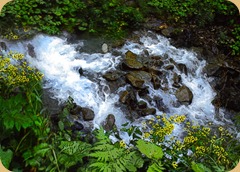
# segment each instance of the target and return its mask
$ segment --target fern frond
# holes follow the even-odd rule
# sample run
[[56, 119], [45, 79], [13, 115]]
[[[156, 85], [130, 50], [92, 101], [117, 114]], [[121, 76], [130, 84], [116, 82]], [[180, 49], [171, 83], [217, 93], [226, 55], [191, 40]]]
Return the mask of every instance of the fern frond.
[[95, 144], [98, 144], [111, 143], [111, 139], [110, 141], [108, 134], [107, 136], [103, 128], [102, 127], [98, 130], [97, 131], [96, 137], [98, 140], [99, 141]]
[[72, 142], [66, 141], [62, 141], [59, 146], [59, 147], [61, 150], [58, 156], [58, 160], [60, 164], [62, 164], [66, 167], [68, 168], [72, 166], [77, 164], [78, 162], [82, 163], [82, 159], [89, 154], [90, 149], [91, 145], [84, 142], [78, 141], [70, 141]]

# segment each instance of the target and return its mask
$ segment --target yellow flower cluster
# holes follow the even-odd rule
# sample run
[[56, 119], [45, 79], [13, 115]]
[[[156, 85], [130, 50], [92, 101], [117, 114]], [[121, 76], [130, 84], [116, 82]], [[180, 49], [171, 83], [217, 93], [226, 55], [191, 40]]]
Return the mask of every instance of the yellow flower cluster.
[[39, 72], [29, 66], [28, 65], [26, 61], [24, 61], [24, 55], [19, 53], [10, 52], [7, 56], [0, 56], [0, 80], [4, 81], [0, 84], [0, 88], [10, 89], [10, 90], [20, 86], [27, 86], [25, 85], [31, 82], [34, 83], [39, 81], [42, 79], [43, 75]]
[[164, 115], [159, 116], [161, 115], [156, 116], [156, 120], [155, 118], [153, 118], [147, 121], [147, 124], [146, 123], [142, 123], [145, 128], [148, 123], [151, 127], [149, 127], [153, 129], [147, 132], [143, 133], [143, 138], [150, 138], [150, 140], [152, 140], [157, 143], [160, 143], [164, 141], [165, 137], [166, 136], [172, 134], [172, 133], [174, 129], [174, 123], [181, 123], [185, 121], [186, 117], [185, 115], [175, 115], [168, 117], [167, 118], [166, 114], [162, 114]]
[[213, 145], [213, 153], [218, 157], [217, 160], [218, 163], [222, 163], [220, 162], [227, 163], [228, 165], [229, 162], [227, 158], [228, 154], [223, 147], [217, 145]]
[[173, 161], [172, 164], [173, 168], [175, 168], [175, 170], [178, 166], [177, 162], [175, 161]]
[[125, 148], [126, 146], [126, 144], [122, 139], [119, 143], [119, 144], [121, 148]]
[[11, 31], [8, 35], [3, 36], [4, 39], [14, 40], [18, 40], [19, 38], [19, 36], [15, 34]]
[[184, 115], [174, 115], [170, 117], [169, 120], [174, 122], [177, 123], [181, 123], [185, 121], [186, 120], [186, 116]]
[[[166, 152], [172, 157], [169, 163], [171, 164], [174, 169], [178, 168], [179, 164], [178, 158], [183, 156], [188, 159], [189, 157], [189, 164], [193, 158], [200, 161], [210, 162], [215, 161], [213, 162], [219, 165], [224, 165], [228, 166], [230, 164], [229, 159], [228, 149], [223, 145], [227, 145], [229, 141], [233, 136], [226, 130], [222, 126], [218, 127], [211, 125], [207, 126], [193, 125], [193, 122], [183, 122], [186, 120], [186, 116], [175, 115], [169, 117], [165, 114], [150, 119], [142, 124], [147, 129], [143, 133], [143, 138], [148, 140], [157, 144], [161, 144]], [[180, 136], [181, 137], [175, 136], [165, 137], [171, 135], [174, 129], [174, 124], [179, 124], [184, 125], [184, 135]]]
[[198, 138], [194, 136], [188, 136], [184, 137], [184, 144], [188, 145], [186, 144], [192, 144], [198, 140]]
[[202, 155], [205, 154], [206, 150], [204, 146], [197, 146], [196, 149], [196, 154]]

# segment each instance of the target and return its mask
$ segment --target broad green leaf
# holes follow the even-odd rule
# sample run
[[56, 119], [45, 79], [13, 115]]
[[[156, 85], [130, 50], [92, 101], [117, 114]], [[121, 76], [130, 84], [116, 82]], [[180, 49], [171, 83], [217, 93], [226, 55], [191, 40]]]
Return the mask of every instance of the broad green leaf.
[[9, 168], [9, 166], [11, 162], [13, 156], [13, 152], [9, 149], [5, 151], [2, 149], [1, 144], [0, 147], [0, 160], [1, 160], [3, 165], [4, 165], [5, 168]]
[[34, 147], [34, 148], [35, 155], [41, 155], [39, 156], [44, 157], [49, 150], [50, 152], [50, 148], [48, 144], [46, 143], [43, 143], [39, 144], [40, 145]]
[[143, 140], [138, 140], [137, 143], [137, 147], [141, 153], [147, 156], [148, 158], [158, 160], [162, 158], [163, 157], [163, 153], [162, 148], [158, 146], [153, 143], [147, 142]]
[[149, 166], [147, 172], [163, 172], [161, 171], [165, 169], [163, 167], [158, 165], [159, 164], [154, 163], [153, 164]]
[[202, 164], [200, 163], [195, 163], [194, 160], [191, 164], [191, 167], [194, 172], [211, 172], [211, 170]]
[[59, 121], [58, 124], [60, 130], [63, 131], [64, 129], [64, 123], [61, 121]]

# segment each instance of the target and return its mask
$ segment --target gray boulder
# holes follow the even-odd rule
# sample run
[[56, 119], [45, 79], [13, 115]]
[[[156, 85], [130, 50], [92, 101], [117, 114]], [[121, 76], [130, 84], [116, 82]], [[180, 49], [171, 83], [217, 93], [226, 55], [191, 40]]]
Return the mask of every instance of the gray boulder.
[[191, 104], [193, 97], [192, 91], [187, 87], [186, 86], [182, 86], [176, 91], [175, 95], [178, 100], [181, 104], [185, 104], [186, 105]]

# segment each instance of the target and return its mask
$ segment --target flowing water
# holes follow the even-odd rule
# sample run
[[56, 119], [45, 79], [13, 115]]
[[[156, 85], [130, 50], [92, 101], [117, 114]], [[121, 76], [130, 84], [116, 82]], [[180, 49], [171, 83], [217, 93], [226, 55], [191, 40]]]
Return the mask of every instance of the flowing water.
[[[116, 124], [119, 128], [124, 123], [129, 121], [125, 116], [124, 112], [120, 107], [115, 105], [119, 102], [119, 92], [125, 89], [128, 85], [120, 88], [114, 93], [111, 92], [105, 80], [102, 76], [106, 71], [114, 70], [124, 58], [124, 54], [129, 50], [136, 54], [140, 55], [147, 51], [150, 56], [160, 56], [164, 57], [164, 66], [170, 64], [170, 57], [177, 63], [184, 64], [187, 68], [187, 74], [175, 68], [171, 71], [167, 71], [165, 86], [169, 89], [164, 91], [160, 89], [155, 90], [151, 84], [148, 85], [149, 89], [149, 95], [152, 99], [155, 96], [161, 97], [165, 106], [167, 106], [168, 114], [186, 114], [188, 118], [200, 124], [204, 124], [210, 122], [223, 125], [232, 122], [224, 117], [224, 111], [220, 109], [220, 117], [216, 118], [215, 108], [211, 103], [216, 94], [209, 83], [210, 79], [206, 77], [202, 71], [206, 63], [204, 60], [199, 60], [196, 53], [183, 49], [179, 49], [172, 46], [167, 38], [152, 33], [148, 33], [140, 38], [140, 42], [131, 42], [127, 41], [123, 46], [117, 49], [113, 49], [114, 53], [111, 52], [103, 54], [98, 51], [94, 52], [84, 52], [84, 46], [88, 40], [78, 40], [73, 43], [69, 43], [66, 36], [59, 37], [49, 36], [40, 34], [36, 36], [31, 40], [12, 43], [7, 43], [8, 48], [14, 51], [24, 53], [30, 65], [35, 67], [41, 71], [44, 75], [44, 87], [49, 89], [53, 94], [53, 98], [58, 100], [61, 103], [67, 101], [69, 97], [72, 97], [75, 103], [80, 106], [90, 108], [94, 111], [95, 115], [93, 122], [94, 127], [99, 127], [106, 118], [108, 114], [114, 114], [116, 120]], [[181, 76], [182, 82], [193, 92], [193, 99], [191, 105], [180, 105], [176, 106], [177, 102], [175, 95], [176, 88], [172, 87], [172, 79], [174, 72]], [[34, 58], [30, 57], [26, 48], [28, 43], [34, 46], [36, 57]], [[88, 75], [80, 75], [78, 70], [81, 68], [83, 71], [87, 71]], [[151, 107], [155, 107], [155, 103], [147, 103]], [[160, 115], [164, 112], [157, 110], [157, 115]], [[133, 125], [137, 125], [136, 121]]]

